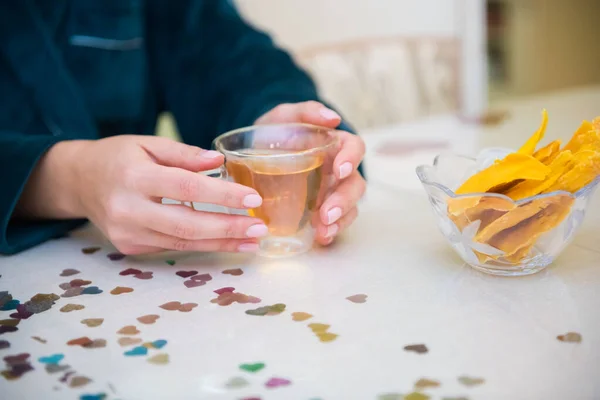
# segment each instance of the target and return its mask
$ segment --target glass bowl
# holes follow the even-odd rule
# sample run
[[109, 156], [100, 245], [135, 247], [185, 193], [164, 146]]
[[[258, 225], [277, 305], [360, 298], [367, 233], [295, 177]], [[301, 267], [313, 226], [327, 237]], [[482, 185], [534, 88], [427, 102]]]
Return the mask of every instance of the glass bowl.
[[494, 159], [510, 151], [503, 149], [494, 149], [491, 153], [484, 151], [476, 159], [457, 155], [438, 155], [432, 165], [417, 166], [416, 172], [427, 194], [441, 232], [452, 247], [465, 262], [477, 270], [493, 275], [508, 276], [520, 276], [536, 273], [549, 266], [571, 241], [583, 221], [588, 204], [600, 181], [599, 177], [575, 193], [559, 191], [534, 196], [515, 201], [505, 195], [489, 193], [475, 193], [458, 196], [454, 191], [468, 178], [491, 163]]

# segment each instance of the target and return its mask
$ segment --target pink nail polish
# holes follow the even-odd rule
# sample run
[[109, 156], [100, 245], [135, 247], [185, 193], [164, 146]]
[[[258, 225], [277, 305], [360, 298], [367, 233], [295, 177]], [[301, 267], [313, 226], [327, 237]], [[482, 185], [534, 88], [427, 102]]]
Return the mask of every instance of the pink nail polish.
[[327, 231], [325, 235], [325, 238], [331, 238], [333, 237], [338, 233], [339, 229], [338, 225], [336, 224], [332, 224], [327, 227]]
[[266, 225], [262, 224], [256, 224], [251, 226], [250, 226], [246, 232], [246, 236], [250, 238], [256, 238], [264, 236], [268, 234], [268, 229]]
[[349, 176], [351, 173], [353, 169], [352, 164], [349, 162], [344, 162], [339, 168], [339, 173], [340, 179], [343, 179]]
[[332, 120], [341, 119], [340, 115], [336, 113], [336, 112], [332, 110], [327, 108], [324, 108], [320, 110], [320, 115], [324, 118], [328, 120]]
[[238, 246], [238, 250], [239, 252], [250, 253], [254, 253], [258, 251], [259, 249], [259, 245], [255, 243], [244, 243]]
[[262, 203], [262, 198], [258, 195], [254, 194], [250, 194], [250, 195], [245, 196], [243, 200], [243, 206], [247, 208], [254, 208], [259, 207]]
[[328, 211], [327, 214], [328, 219], [327, 224], [330, 225], [334, 223], [341, 217], [342, 213], [342, 212], [341, 208], [337, 207], [335, 207]]
[[211, 150], [209, 151], [202, 152], [200, 156], [203, 158], [210, 159], [214, 159], [219, 157], [223, 155], [220, 152]]

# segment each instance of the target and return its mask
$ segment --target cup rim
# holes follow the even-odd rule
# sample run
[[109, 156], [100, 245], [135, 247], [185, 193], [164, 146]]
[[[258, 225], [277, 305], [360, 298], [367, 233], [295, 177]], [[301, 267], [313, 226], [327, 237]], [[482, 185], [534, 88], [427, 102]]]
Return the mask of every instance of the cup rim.
[[[333, 134], [334, 129], [307, 123], [278, 123], [276, 124], [260, 124], [247, 126], [228, 131], [216, 137], [213, 141], [213, 147], [217, 150], [225, 155], [232, 155], [241, 158], [258, 158], [283, 159], [291, 157], [305, 156], [324, 151], [339, 144], [339, 137]], [[332, 139], [329, 143], [316, 147], [291, 153], [273, 154], [247, 154], [234, 150], [226, 150], [219, 143], [220, 140], [238, 134], [254, 130], [263, 127], [275, 128], [279, 127], [283, 128], [300, 127], [308, 128], [312, 130], [317, 130], [322, 131], [331, 137]]]
[[455, 199], [474, 197], [495, 197], [504, 199], [512, 202], [517, 205], [524, 204], [536, 200], [560, 195], [562, 196], [566, 195], [572, 198], [576, 199], [587, 194], [595, 188], [600, 182], [600, 175], [583, 187], [574, 193], [562, 190], [559, 190], [527, 197], [520, 200], [516, 201], [505, 195], [497, 193], [477, 192], [462, 194], [457, 194], [451, 189], [441, 183], [428, 180], [425, 176], [424, 169], [431, 168], [437, 169], [438, 163], [440, 157], [449, 156], [476, 162], [475, 158], [467, 156], [454, 154], [438, 154], [434, 159], [433, 165], [424, 164], [416, 167], [416, 172], [419, 179], [423, 185], [433, 186], [442, 191], [448, 196]]

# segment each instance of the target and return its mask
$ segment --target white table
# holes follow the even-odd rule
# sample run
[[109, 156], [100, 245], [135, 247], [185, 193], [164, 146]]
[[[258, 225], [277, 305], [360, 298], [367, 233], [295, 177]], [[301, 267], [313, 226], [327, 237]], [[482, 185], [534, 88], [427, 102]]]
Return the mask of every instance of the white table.
[[[438, 232], [422, 191], [389, 187], [375, 178], [362, 205], [360, 218], [340, 241], [328, 250], [317, 250], [295, 259], [271, 261], [242, 256], [183, 254], [111, 261], [105, 257], [113, 249], [92, 227], [76, 233], [71, 237], [50, 242], [14, 257], [0, 259], [0, 290], [9, 290], [14, 297], [23, 301], [38, 293], [62, 293], [57, 284], [76, 278], [91, 280], [104, 293], [59, 299], [52, 308], [19, 323], [19, 330], [1, 335], [12, 347], [0, 351], [0, 357], [27, 352], [34, 370], [11, 382], [0, 377], [0, 397], [8, 399], [74, 399], [83, 394], [105, 393], [108, 399], [302, 399], [376, 399], [385, 394], [414, 392], [413, 385], [420, 377], [439, 381], [441, 386], [420, 391], [432, 398], [505, 399], [596, 399], [600, 397], [600, 252], [596, 246], [600, 233], [600, 195], [596, 199], [577, 239], [548, 270], [523, 278], [502, 278], [485, 275], [463, 265]], [[162, 339], [169, 341], [161, 350], [150, 349], [147, 356], [124, 356], [133, 346], [121, 347], [117, 330], [134, 324], [144, 342]], [[49, 374], [37, 358], [58, 353], [66, 355], [60, 364], [67, 364], [80, 375], [93, 381], [77, 389], [58, 381], [64, 372]], [[262, 299], [262, 303], [220, 306], [209, 301], [217, 296], [212, 290], [228, 286]], [[187, 288], [175, 271], [190, 270], [211, 274], [213, 279], [201, 287]], [[329, 331], [339, 335], [333, 342], [321, 343], [307, 325], [311, 323], [330, 324]], [[244, 311], [283, 302], [287, 310], [275, 316], [250, 316]], [[66, 345], [67, 341], [84, 336], [108, 341], [106, 347], [93, 349]], [[491, 136], [505, 133], [509, 147], [522, 142], [501, 127], [482, 134], [482, 142], [503, 144]], [[158, 306], [171, 301], [198, 303], [191, 312], [165, 311]], [[537, 109], [532, 117], [520, 113], [527, 105], [516, 105], [511, 109], [513, 121], [522, 117], [533, 130], [537, 124]], [[118, 274], [126, 267], [154, 272], [151, 281]], [[569, 331], [581, 333], [583, 340], [580, 344], [559, 342], [556, 337]], [[239, 370], [240, 363], [265, 362], [265, 368], [255, 373]], [[265, 382], [274, 377], [291, 380], [288, 386], [267, 389]], [[159, 353], [169, 354], [168, 365], [153, 365], [146, 360]], [[152, 326], [139, 323], [135, 318], [151, 313], [161, 316]], [[457, 381], [460, 376], [485, 379], [483, 384], [469, 387]], [[425, 344], [429, 351], [424, 355], [404, 350], [404, 345]], [[104, 318], [103, 325], [91, 328], [79, 322], [87, 318]], [[58, 310], [68, 303], [85, 305], [85, 309], [65, 313]], [[246, 387], [227, 388], [225, 384], [235, 377], [244, 378]], [[306, 312], [315, 316], [305, 321], [293, 321], [292, 312]], [[357, 294], [369, 295], [365, 303], [352, 303], [345, 298]], [[110, 295], [116, 285], [134, 288], [132, 293]], [[64, 268], [76, 268], [82, 273], [69, 277], [58, 276]], [[87, 256], [80, 249], [97, 244], [103, 249]], [[223, 275], [222, 269], [242, 268], [242, 276]], [[559, 112], [549, 108], [551, 133]], [[45, 344], [32, 340], [32, 335], [48, 340]], [[166, 265], [166, 258], [176, 260], [175, 266]], [[0, 311], [0, 319], [8, 318], [9, 312]], [[571, 121], [566, 137], [577, 123]], [[569, 114], [567, 120], [580, 119]]]

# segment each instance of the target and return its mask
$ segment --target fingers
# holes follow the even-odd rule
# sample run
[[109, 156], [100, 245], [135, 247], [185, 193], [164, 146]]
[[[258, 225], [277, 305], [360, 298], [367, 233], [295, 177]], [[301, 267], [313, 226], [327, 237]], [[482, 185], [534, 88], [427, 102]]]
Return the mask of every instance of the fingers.
[[224, 161], [223, 155], [219, 152], [206, 150], [174, 141], [166, 138], [156, 137], [151, 137], [144, 141], [141, 145], [152, 158], [159, 164], [164, 166], [180, 168], [195, 172], [214, 169], [219, 167]]
[[240, 215], [234, 215], [210, 212], [196, 211], [184, 205], [168, 205], [152, 203], [138, 212], [135, 217], [135, 222], [150, 229], [165, 235], [187, 240], [216, 239], [245, 239], [262, 237], [268, 234], [268, 229], [261, 219]]
[[314, 101], [308, 101], [306, 102], [290, 104], [282, 104], [276, 107], [260, 118], [255, 122], [259, 124], [286, 123], [296, 122], [300, 122], [332, 128], [336, 128], [341, 123], [341, 118], [337, 113], [318, 102]]
[[354, 222], [358, 215], [358, 211], [356, 207], [354, 207], [347, 213], [336, 222], [328, 226], [324, 225], [320, 225], [317, 230], [316, 236], [316, 240], [319, 244], [323, 245], [327, 245], [331, 243], [335, 238], [338, 235], [342, 232]]
[[236, 252], [255, 253], [260, 248], [256, 239], [218, 239], [196, 240], [188, 240], [175, 237], [152, 231], [148, 231], [144, 236], [144, 242], [148, 246], [167, 250], [184, 251], [211, 252]]
[[130, 184], [135, 186], [135, 189], [150, 197], [168, 198], [181, 201], [206, 203], [219, 205], [231, 208], [241, 209], [256, 208], [262, 204], [262, 199], [255, 190], [246, 186], [211, 177], [177, 168], [154, 166], [136, 175]]
[[320, 217], [321, 223], [327, 226], [336, 222], [353, 208], [363, 195], [366, 189], [366, 184], [358, 172], [355, 171], [349, 178], [341, 182], [335, 190], [325, 201], [320, 210]]
[[353, 171], [356, 171], [365, 154], [365, 145], [363, 140], [357, 135], [342, 131], [337, 131], [341, 144], [341, 148], [334, 160], [333, 167], [335, 176], [341, 180], [346, 178], [351, 175]]

